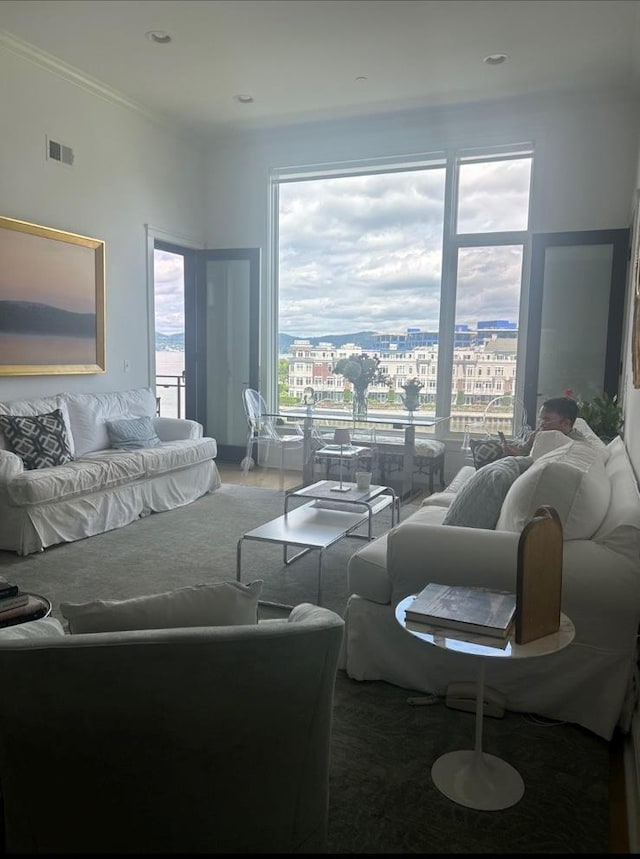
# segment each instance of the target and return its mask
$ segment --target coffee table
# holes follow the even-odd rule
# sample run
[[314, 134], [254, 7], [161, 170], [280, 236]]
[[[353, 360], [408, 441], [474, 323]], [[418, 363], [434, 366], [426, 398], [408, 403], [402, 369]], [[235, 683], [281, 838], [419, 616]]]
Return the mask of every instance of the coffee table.
[[[361, 525], [368, 521], [369, 515], [365, 509], [357, 510], [355, 506], [351, 510], [339, 509], [317, 500], [313, 500], [266, 523], [253, 529], [242, 536], [237, 542], [237, 559], [236, 580], [241, 582], [241, 553], [242, 545], [245, 540], [250, 540], [283, 544], [284, 565], [291, 564], [297, 559], [315, 549], [319, 550], [318, 565], [317, 604], [321, 606], [322, 592], [322, 563], [325, 550], [347, 536]], [[289, 559], [288, 549], [289, 545], [303, 548]], [[280, 604], [270, 603], [279, 607], [292, 608]]]
[[[425, 632], [406, 621], [405, 611], [416, 597], [412, 595], [400, 600], [395, 609], [396, 620], [409, 633], [424, 642], [452, 652], [463, 653], [477, 657], [475, 746], [473, 750], [452, 751], [441, 755], [433, 764], [431, 774], [434, 784], [448, 798], [466, 807], [486, 811], [501, 810], [516, 804], [524, 795], [524, 782], [515, 768], [505, 761], [482, 751], [485, 658], [520, 659], [545, 656], [557, 652], [570, 644], [576, 634], [573, 622], [562, 613], [560, 627], [557, 632], [521, 645], [515, 643], [515, 629], [510, 635], [504, 648], [480, 643], [482, 638], [470, 635], [467, 641], [460, 637], [447, 637], [447, 629], [425, 626]], [[449, 634], [459, 636], [460, 632], [451, 630]]]
[[338, 495], [331, 488], [336, 485], [335, 481], [321, 480], [311, 485], [286, 492], [283, 512], [288, 513], [290, 499], [295, 498], [313, 499], [322, 503], [316, 506], [323, 506], [329, 509], [337, 509], [352, 510], [357, 513], [359, 508], [368, 513], [368, 528], [367, 539], [372, 540], [372, 521], [374, 516], [391, 505], [391, 528], [400, 520], [400, 499], [392, 487], [381, 485], [372, 485], [366, 490], [359, 490], [356, 483], [343, 481], [343, 485], [346, 490]]

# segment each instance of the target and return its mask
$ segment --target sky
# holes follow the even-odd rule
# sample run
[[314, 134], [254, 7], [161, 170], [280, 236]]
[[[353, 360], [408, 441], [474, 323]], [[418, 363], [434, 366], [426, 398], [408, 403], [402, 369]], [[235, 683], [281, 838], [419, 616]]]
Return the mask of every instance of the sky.
[[[280, 186], [279, 259], [279, 331], [302, 338], [362, 331], [403, 332], [410, 326], [437, 331], [439, 318], [445, 174], [444, 167], [418, 171], [284, 183]], [[459, 232], [526, 229], [531, 161], [527, 158], [495, 164], [470, 164], [461, 166], [458, 221]], [[462, 249], [459, 257], [456, 323], [474, 324], [480, 319], [504, 319], [517, 323], [522, 263], [521, 248]], [[156, 251], [156, 329], [164, 334], [182, 330], [182, 270], [173, 256]]]
[[0, 300], [29, 301], [48, 304], [61, 309], [82, 313], [96, 313], [95, 249], [78, 244], [35, 235], [14, 229], [0, 229]]

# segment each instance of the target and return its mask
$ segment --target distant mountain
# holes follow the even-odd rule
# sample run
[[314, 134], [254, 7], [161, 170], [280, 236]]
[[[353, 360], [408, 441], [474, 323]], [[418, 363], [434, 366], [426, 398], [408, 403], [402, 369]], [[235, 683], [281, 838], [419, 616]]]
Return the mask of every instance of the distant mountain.
[[155, 344], [156, 351], [184, 351], [184, 332], [180, 332], [168, 335], [156, 331]]
[[[321, 342], [329, 342], [338, 348], [347, 343], [353, 343], [362, 350], [375, 350], [377, 346], [373, 339], [374, 332], [358, 332], [347, 334], [329, 334], [316, 337], [301, 338], [299, 335], [279, 334], [279, 354], [283, 355], [288, 353], [290, 345], [297, 339], [306, 339], [313, 345], [317, 345]], [[173, 334], [164, 334], [156, 331], [155, 346], [157, 351], [184, 351], [184, 333], [180, 332]]]
[[44, 303], [23, 301], [1, 300], [0, 305], [0, 332], [79, 337], [96, 337], [96, 317], [94, 313], [78, 313], [61, 309]]
[[322, 342], [328, 342], [337, 347], [341, 347], [347, 343], [352, 343], [363, 350], [372, 350], [378, 347], [374, 339], [375, 332], [367, 331], [362, 332], [343, 334], [328, 334], [316, 337], [307, 337], [303, 338], [298, 335], [279, 334], [279, 354], [283, 355], [288, 353], [290, 345], [297, 339], [304, 339], [310, 342], [311, 345], [316, 346]]

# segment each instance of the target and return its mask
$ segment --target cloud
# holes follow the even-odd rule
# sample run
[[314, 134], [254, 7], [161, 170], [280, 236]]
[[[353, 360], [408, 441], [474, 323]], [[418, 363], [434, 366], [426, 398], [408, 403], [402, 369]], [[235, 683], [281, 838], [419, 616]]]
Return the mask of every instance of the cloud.
[[[319, 336], [367, 330], [402, 333], [411, 326], [435, 331], [439, 327], [445, 181], [445, 169], [439, 168], [363, 176], [328, 178], [279, 185], [279, 331], [301, 337]], [[525, 229], [527, 219], [531, 158], [461, 165], [459, 231], [466, 232]], [[459, 249], [456, 322], [474, 325], [479, 319], [518, 320], [522, 257], [521, 247], [491, 247]], [[164, 334], [184, 330], [183, 256], [156, 249], [154, 257], [156, 329]]]
[[[303, 337], [368, 330], [403, 333], [409, 326], [435, 330], [439, 325], [444, 206], [444, 167], [427, 170], [285, 183], [280, 186], [279, 253], [279, 331]], [[530, 172], [530, 158], [462, 166], [460, 182], [460, 232], [526, 229]], [[522, 260], [521, 247], [491, 247], [459, 249], [456, 322], [474, 324], [480, 319], [518, 320]]]

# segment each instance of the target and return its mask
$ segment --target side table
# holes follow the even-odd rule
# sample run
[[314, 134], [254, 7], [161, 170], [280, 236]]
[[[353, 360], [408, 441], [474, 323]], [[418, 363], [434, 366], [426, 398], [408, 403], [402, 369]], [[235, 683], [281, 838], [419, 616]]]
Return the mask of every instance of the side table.
[[29, 599], [28, 603], [15, 609], [8, 610], [7, 615], [3, 620], [0, 614], [0, 629], [23, 623], [32, 621], [46, 617], [50, 615], [52, 608], [51, 601], [47, 598], [38, 594], [27, 592]]
[[[395, 609], [396, 620], [406, 631], [425, 643], [447, 650], [477, 657], [475, 745], [473, 750], [462, 750], [445, 753], [434, 762], [431, 773], [434, 784], [445, 796], [463, 806], [479, 810], [491, 811], [504, 809], [516, 804], [524, 795], [524, 782], [515, 768], [505, 761], [482, 750], [485, 658], [519, 659], [544, 656], [557, 652], [570, 644], [575, 634], [574, 624], [562, 613], [560, 627], [557, 632], [522, 645], [515, 644], [515, 631], [510, 634], [505, 647], [482, 644], [479, 636], [470, 636], [466, 639], [447, 637], [447, 629], [424, 625], [424, 631], [413, 624], [407, 625], [405, 612], [416, 597], [412, 595], [400, 600]], [[455, 636], [462, 635], [456, 630]]]

